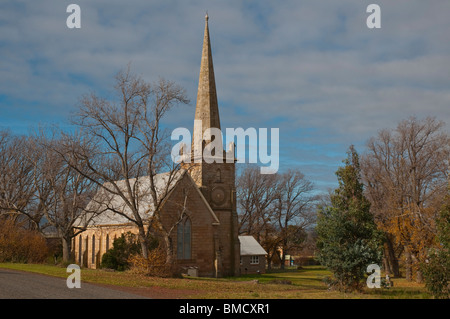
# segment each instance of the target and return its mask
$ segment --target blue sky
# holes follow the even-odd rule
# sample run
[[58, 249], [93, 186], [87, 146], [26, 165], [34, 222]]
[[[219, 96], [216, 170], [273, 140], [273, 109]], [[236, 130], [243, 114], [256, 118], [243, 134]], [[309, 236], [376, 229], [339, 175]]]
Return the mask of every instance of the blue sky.
[[[101, 95], [109, 93], [113, 84], [113, 76], [130, 62], [133, 71], [149, 81], [162, 77], [176, 82], [185, 88], [192, 103], [171, 113], [166, 122], [166, 126], [192, 128], [194, 115], [203, 36], [205, 11], [209, 13], [210, 31], [222, 127], [280, 128], [280, 170], [297, 167], [322, 190], [336, 186], [335, 172], [344, 157], [350, 144], [354, 144], [359, 152], [364, 152], [365, 141], [383, 128], [394, 128], [398, 122], [410, 116], [434, 116], [450, 125], [450, 1], [446, 0], [371, 0], [309, 0], [198, 1], [138, 0], [123, 1], [101, 0], [57, 0], [23, 1], [2, 1], [0, 9], [0, 127], [23, 135], [40, 123], [68, 125], [68, 118], [81, 95], [93, 91]], [[68, 29], [66, 25], [66, 8], [71, 2], [81, 6], [81, 29]], [[366, 25], [366, 8], [372, 2], [381, 6], [381, 29], [368, 29]]]

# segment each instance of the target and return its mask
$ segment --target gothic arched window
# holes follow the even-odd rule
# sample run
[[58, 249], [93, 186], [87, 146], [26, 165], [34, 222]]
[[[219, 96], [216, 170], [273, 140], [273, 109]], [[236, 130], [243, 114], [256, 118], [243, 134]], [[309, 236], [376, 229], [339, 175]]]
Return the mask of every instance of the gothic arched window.
[[107, 234], [106, 237], [106, 246], [105, 251], [108, 251], [109, 249], [109, 234]]
[[216, 174], [216, 182], [219, 182], [220, 184], [221, 180], [221, 173], [220, 169], [217, 169]]
[[81, 265], [82, 259], [82, 237], [83, 236], [79, 235], [78, 240], [78, 264]]
[[95, 235], [93, 235], [92, 238], [92, 262], [94, 265], [95, 261], [95, 248], [96, 250], [95, 243]]
[[191, 222], [189, 218], [185, 218], [178, 224], [177, 229], [177, 259], [191, 259]]

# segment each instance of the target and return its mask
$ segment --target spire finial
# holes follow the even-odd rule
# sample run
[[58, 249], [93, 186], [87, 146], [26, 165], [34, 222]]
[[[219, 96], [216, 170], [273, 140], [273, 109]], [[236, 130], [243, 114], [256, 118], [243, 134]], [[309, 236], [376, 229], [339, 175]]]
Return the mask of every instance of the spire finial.
[[209, 18], [208, 14], [208, 11], [206, 11], [205, 19], [207, 22]]

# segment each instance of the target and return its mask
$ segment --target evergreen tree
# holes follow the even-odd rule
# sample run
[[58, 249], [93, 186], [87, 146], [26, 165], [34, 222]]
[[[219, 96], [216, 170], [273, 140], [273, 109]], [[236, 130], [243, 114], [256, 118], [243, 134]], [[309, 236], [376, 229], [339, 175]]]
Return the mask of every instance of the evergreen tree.
[[373, 216], [370, 212], [370, 204], [363, 194], [363, 185], [360, 181], [360, 173], [359, 156], [352, 145], [348, 152], [348, 157], [344, 160], [345, 166], [338, 169], [336, 173], [340, 185], [331, 196], [331, 206], [319, 208], [317, 228], [318, 237], [319, 261], [333, 272], [334, 277], [330, 284], [341, 291], [353, 291], [362, 289], [362, 281], [365, 277], [367, 267], [371, 264], [381, 264], [382, 248], [382, 235], [377, 229]]

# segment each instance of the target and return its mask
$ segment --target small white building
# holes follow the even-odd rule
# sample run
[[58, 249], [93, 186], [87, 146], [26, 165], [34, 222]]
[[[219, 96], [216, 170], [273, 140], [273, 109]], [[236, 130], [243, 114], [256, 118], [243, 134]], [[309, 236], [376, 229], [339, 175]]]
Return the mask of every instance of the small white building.
[[267, 253], [261, 245], [257, 242], [253, 236], [239, 236], [240, 248], [240, 275], [250, 274], [265, 273], [266, 265], [266, 257]]

